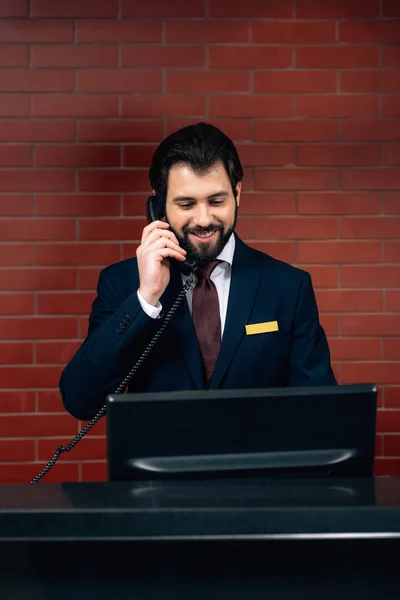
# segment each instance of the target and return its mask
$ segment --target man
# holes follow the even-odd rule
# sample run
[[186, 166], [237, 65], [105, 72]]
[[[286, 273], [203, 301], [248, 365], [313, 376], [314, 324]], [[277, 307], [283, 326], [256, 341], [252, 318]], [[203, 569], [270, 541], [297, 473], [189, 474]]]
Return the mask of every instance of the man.
[[90, 419], [105, 403], [107, 395], [115, 390], [141, 355], [159, 328], [187, 278], [179, 268], [186, 258], [196, 262], [199, 268], [193, 275], [193, 284], [154, 348], [128, 386], [128, 392], [151, 392], [214, 388], [250, 388], [319, 385], [335, 385], [326, 337], [319, 322], [317, 306], [309, 274], [248, 247], [234, 233], [241, 192], [243, 172], [237, 152], [231, 140], [218, 129], [204, 122], [180, 129], [165, 139], [154, 154], [149, 174], [152, 190], [162, 199], [165, 218], [154, 221], [144, 228], [136, 259], [129, 259], [107, 267], [100, 274], [97, 296], [92, 307], [87, 338], [64, 370], [59, 384], [65, 408], [77, 418]]

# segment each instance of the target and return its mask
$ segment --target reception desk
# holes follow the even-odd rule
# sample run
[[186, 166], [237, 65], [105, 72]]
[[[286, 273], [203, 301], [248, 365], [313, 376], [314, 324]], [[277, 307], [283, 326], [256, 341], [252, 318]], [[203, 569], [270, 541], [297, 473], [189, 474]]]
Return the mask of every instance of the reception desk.
[[342, 479], [242, 479], [116, 483], [12, 484], [0, 485], [0, 595], [2, 599], [86, 598], [185, 599], [288, 599], [398, 599], [400, 595], [400, 478]]

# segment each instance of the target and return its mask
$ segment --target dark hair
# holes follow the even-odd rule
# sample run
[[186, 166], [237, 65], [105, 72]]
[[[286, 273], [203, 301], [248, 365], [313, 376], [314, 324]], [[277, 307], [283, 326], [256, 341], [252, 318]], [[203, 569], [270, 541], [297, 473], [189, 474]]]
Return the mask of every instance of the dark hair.
[[201, 174], [207, 172], [216, 162], [222, 162], [229, 177], [234, 195], [236, 196], [236, 184], [243, 179], [243, 171], [237, 151], [231, 139], [216, 127], [208, 123], [200, 122], [177, 130], [162, 141], [154, 153], [149, 171], [149, 179], [153, 190], [165, 199], [167, 192], [169, 171], [173, 165], [180, 163], [188, 165], [193, 171]]

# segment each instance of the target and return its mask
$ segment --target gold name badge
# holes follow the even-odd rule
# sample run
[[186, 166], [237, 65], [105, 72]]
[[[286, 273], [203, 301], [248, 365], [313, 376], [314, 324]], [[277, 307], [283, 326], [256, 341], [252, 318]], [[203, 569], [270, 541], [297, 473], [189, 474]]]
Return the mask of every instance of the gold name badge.
[[278, 323], [277, 321], [272, 321], [268, 322], [246, 325], [245, 327], [247, 335], [252, 335], [271, 332], [279, 330]]

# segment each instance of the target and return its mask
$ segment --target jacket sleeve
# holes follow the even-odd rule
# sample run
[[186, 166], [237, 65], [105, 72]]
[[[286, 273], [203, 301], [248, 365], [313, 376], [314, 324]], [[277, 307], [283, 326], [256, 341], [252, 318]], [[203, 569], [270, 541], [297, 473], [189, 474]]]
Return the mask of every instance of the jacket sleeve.
[[97, 296], [93, 303], [89, 321], [88, 336], [62, 372], [59, 385], [64, 405], [67, 411], [79, 419], [91, 419], [105, 403], [108, 394], [113, 393], [136, 362], [156, 331], [160, 324], [146, 315], [140, 305], [136, 291], [124, 300], [118, 295], [107, 269], [103, 269], [100, 275], [97, 290]]
[[304, 273], [303, 280], [300, 285], [297, 304], [293, 323], [290, 356], [288, 386], [321, 386], [336, 385], [336, 381], [331, 367], [329, 347], [325, 333], [320, 323], [316, 300], [309, 273]]

